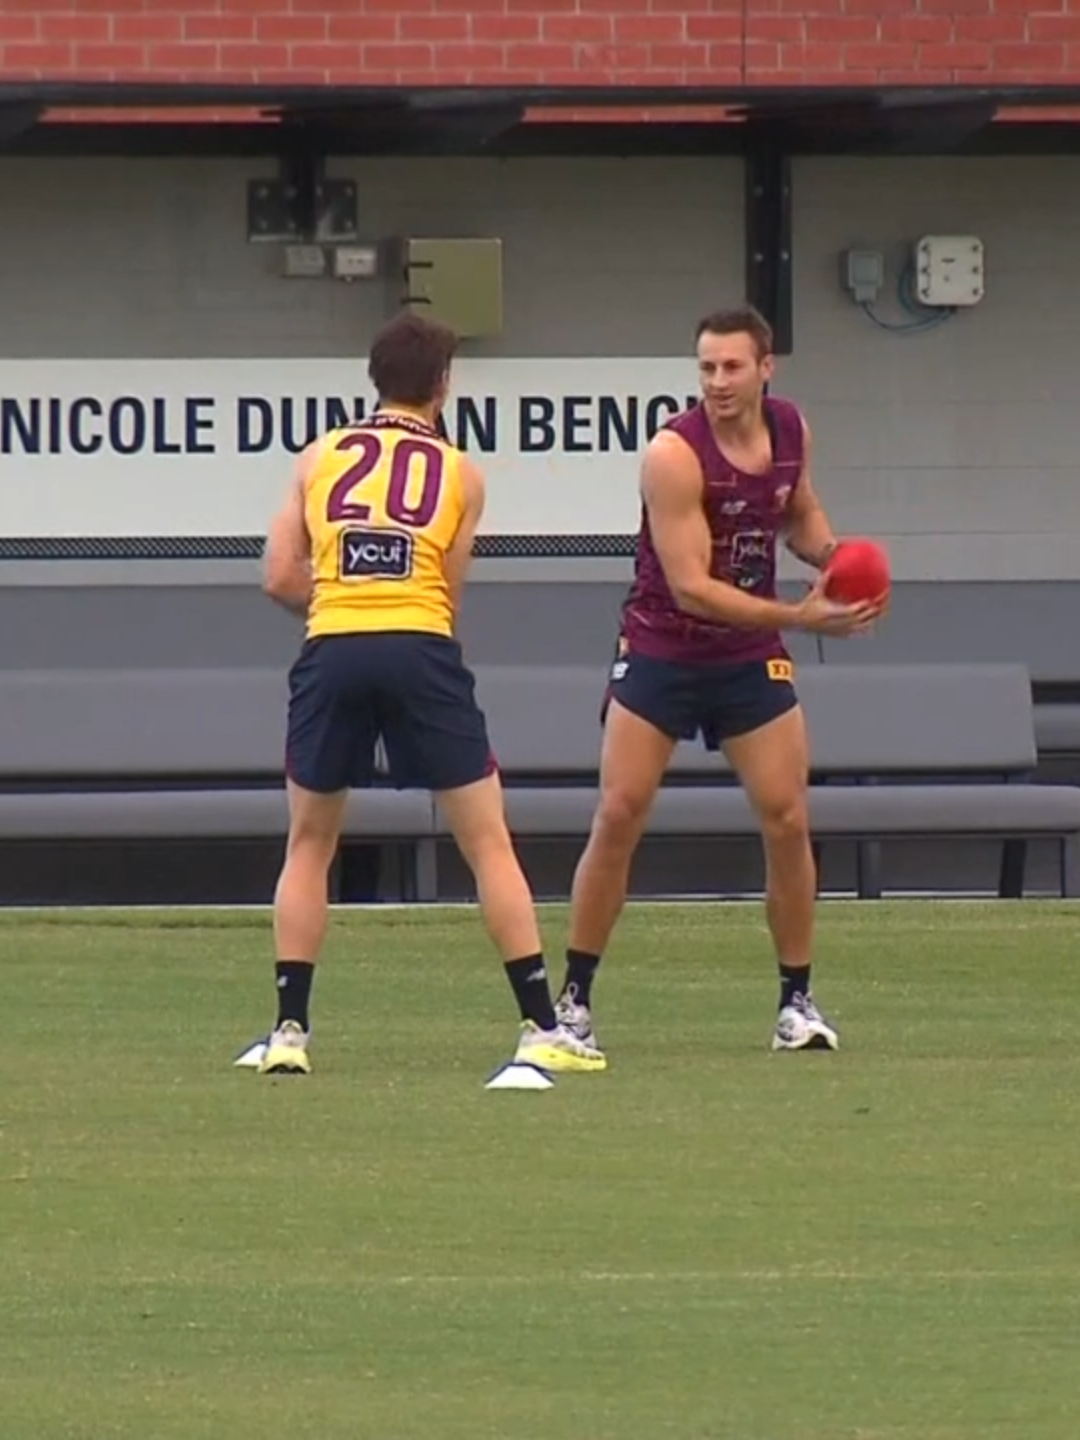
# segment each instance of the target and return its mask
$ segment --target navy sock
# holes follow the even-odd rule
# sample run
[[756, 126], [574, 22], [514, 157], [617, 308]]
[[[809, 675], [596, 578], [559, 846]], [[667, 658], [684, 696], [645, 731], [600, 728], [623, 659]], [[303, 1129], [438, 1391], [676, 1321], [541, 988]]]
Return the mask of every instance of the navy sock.
[[810, 996], [810, 981], [811, 973], [809, 965], [794, 967], [781, 964], [779, 968], [781, 990], [780, 1009], [790, 1005], [800, 996], [804, 998]]
[[276, 983], [278, 995], [278, 1008], [277, 1027], [286, 1021], [296, 1021], [305, 1031], [309, 1031], [309, 1004], [314, 975], [314, 965], [308, 962], [292, 961], [277, 961], [276, 966]]
[[543, 1030], [553, 1030], [557, 1025], [543, 955], [539, 953], [505, 963], [505, 970], [517, 1001], [522, 1019], [531, 1021]]
[[591, 987], [601, 956], [568, 948], [566, 954], [567, 970], [562, 992], [565, 995], [573, 985], [576, 1003], [586, 1006], [590, 1004]]

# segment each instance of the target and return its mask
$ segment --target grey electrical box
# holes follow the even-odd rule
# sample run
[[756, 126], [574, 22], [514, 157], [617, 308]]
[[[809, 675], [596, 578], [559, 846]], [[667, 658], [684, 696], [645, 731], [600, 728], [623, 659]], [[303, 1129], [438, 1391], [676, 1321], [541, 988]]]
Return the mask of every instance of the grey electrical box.
[[493, 336], [502, 333], [503, 318], [502, 240], [488, 238], [458, 239], [409, 238], [403, 241], [404, 301], [406, 307], [447, 325], [463, 338]]
[[868, 304], [876, 300], [884, 284], [884, 257], [880, 251], [865, 249], [847, 249], [841, 256], [841, 281], [857, 303]]

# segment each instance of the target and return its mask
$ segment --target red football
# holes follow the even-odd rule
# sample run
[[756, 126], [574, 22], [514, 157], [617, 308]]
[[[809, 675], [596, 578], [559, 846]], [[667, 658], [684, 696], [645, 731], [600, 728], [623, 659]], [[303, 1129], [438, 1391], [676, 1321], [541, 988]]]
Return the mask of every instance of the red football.
[[844, 604], [855, 604], [865, 601], [877, 601], [887, 597], [891, 584], [891, 573], [888, 557], [882, 546], [869, 539], [857, 538], [841, 541], [825, 567], [825, 593], [832, 599]]

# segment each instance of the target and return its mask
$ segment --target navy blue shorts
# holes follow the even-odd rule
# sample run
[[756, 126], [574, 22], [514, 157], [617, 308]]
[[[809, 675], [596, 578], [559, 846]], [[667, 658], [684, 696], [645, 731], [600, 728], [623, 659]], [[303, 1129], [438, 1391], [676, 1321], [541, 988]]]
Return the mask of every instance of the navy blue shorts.
[[682, 664], [626, 651], [622, 645], [611, 670], [602, 710], [602, 719], [612, 698], [674, 740], [693, 740], [700, 732], [706, 749], [717, 750], [725, 739], [755, 731], [797, 705], [791, 660], [780, 659], [720, 664]]
[[484, 716], [476, 701], [473, 676], [463, 661], [460, 645], [452, 638], [409, 632], [382, 632], [324, 636], [306, 640], [290, 671], [286, 761], [286, 775], [303, 788], [321, 793], [371, 786], [377, 773], [377, 746], [382, 742], [388, 776], [397, 789], [451, 790], [478, 781], [495, 770]]

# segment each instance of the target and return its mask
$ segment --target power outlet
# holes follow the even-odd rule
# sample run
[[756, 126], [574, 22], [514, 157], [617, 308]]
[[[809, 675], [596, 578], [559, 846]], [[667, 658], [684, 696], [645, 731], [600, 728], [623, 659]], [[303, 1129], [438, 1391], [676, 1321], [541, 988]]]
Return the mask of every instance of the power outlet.
[[871, 304], [876, 301], [883, 286], [885, 273], [884, 256], [880, 251], [867, 249], [848, 249], [841, 254], [841, 281], [858, 304]]
[[379, 274], [378, 249], [373, 245], [348, 245], [335, 247], [333, 254], [333, 272], [336, 278], [348, 281], [374, 278]]
[[287, 278], [317, 278], [326, 274], [326, 257], [323, 249], [320, 245], [304, 244], [295, 244], [285, 246], [284, 273]]

